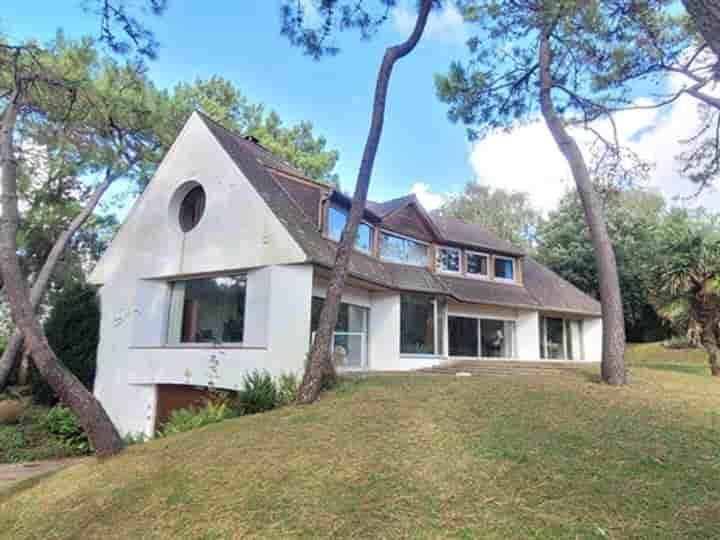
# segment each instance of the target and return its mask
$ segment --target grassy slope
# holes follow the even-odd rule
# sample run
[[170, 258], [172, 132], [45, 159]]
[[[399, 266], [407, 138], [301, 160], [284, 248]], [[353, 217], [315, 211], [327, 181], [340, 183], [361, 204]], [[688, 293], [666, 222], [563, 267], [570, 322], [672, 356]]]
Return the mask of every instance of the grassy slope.
[[451, 378], [439, 377], [378, 378], [346, 386], [314, 405], [232, 420], [208, 428], [139, 446], [103, 464], [84, 464], [69, 468], [0, 502], [0, 537], [31, 539], [72, 538], [327, 538], [568, 538], [715, 538], [720, 530], [720, 395], [718, 384], [703, 371], [687, 373], [638, 366], [651, 363], [633, 350], [632, 385], [618, 390], [593, 383], [587, 372], [533, 379], [526, 377]]

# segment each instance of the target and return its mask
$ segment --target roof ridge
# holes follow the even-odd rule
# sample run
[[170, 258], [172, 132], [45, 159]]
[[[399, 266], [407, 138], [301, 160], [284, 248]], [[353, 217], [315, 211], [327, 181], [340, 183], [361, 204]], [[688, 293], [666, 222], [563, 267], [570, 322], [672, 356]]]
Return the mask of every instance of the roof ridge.
[[[266, 154], [277, 162], [286, 166], [291, 169], [300, 176], [304, 176], [302, 172], [291, 163], [275, 155], [275, 154], [258, 142], [253, 141], [247, 138], [252, 137], [257, 140], [255, 137], [249, 134], [245, 134], [228, 128], [199, 109], [195, 109], [195, 111], [204, 121], [208, 121], [237, 139], [245, 145], [257, 149]], [[264, 163], [263, 166], [273, 166]], [[308, 178], [313, 181], [317, 181], [316, 180]]]

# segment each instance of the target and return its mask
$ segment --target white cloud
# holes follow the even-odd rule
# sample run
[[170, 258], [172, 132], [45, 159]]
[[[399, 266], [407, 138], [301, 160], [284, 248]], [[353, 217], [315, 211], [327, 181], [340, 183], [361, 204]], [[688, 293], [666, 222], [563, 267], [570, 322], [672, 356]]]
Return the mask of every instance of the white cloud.
[[[512, 190], [528, 192], [534, 205], [544, 211], [554, 209], [565, 190], [574, 188], [569, 168], [564, 158], [560, 153], [543, 121], [539, 119], [508, 132], [498, 132], [491, 134], [471, 147], [470, 163], [480, 183]], [[668, 111], [644, 110], [627, 111], [616, 115], [615, 119], [622, 142], [637, 153], [643, 159], [653, 164], [648, 187], [656, 187], [669, 199], [689, 196], [695, 192], [696, 186], [678, 173], [678, 164], [675, 158], [683, 149], [679, 141], [691, 135], [696, 126], [697, 118], [696, 111], [697, 101], [689, 97], [682, 97]], [[708, 189], [696, 199], [687, 202], [679, 201], [675, 204], [700, 205], [720, 212], [720, 192], [716, 189]], [[580, 142], [589, 141], [587, 136], [578, 132], [576, 136]], [[598, 124], [599, 129], [607, 133], [609, 122]]]
[[[432, 11], [429, 16], [423, 38], [445, 43], [463, 43], [468, 39], [462, 15], [453, 2], [448, 2], [439, 10]], [[404, 35], [410, 35], [415, 25], [417, 17], [417, 10], [412, 8], [407, 0], [400, 3], [392, 12], [392, 19], [394, 27], [398, 32]]]
[[304, 13], [304, 24], [309, 27], [317, 27], [323, 22], [319, 12], [314, 3], [313, 0], [300, 0]]
[[418, 182], [413, 184], [410, 192], [416, 195], [420, 202], [426, 210], [431, 211], [437, 209], [445, 202], [446, 198], [444, 195], [438, 194], [431, 191], [431, 187], [427, 183]]

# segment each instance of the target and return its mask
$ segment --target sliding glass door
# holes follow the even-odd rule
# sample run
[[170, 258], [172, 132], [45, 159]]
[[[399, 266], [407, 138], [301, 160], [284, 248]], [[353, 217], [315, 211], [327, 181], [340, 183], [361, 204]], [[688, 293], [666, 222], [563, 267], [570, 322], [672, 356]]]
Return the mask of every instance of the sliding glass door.
[[460, 356], [502, 358], [514, 358], [516, 349], [515, 342], [515, 322], [507, 320], [483, 319], [455, 316], [449, 316], [448, 321], [448, 328], [449, 350], [450, 356]]
[[540, 317], [540, 344], [541, 358], [547, 359], [568, 360], [583, 360], [582, 328], [582, 320], [567, 319], [548, 317]]
[[474, 357], [478, 355], [478, 320], [473, 318], [450, 316], [448, 320], [449, 356], [465, 356]]
[[[369, 320], [369, 309], [358, 305], [341, 303], [338, 314], [338, 319], [333, 340], [333, 350], [334, 356], [339, 362], [338, 367], [353, 370], [362, 370], [367, 369], [367, 337]], [[319, 297], [313, 297], [311, 315], [311, 336], [313, 336], [318, 327], [320, 314], [324, 300]]]
[[481, 356], [488, 357], [513, 358], [515, 347], [515, 321], [483, 319], [480, 322], [482, 341]]

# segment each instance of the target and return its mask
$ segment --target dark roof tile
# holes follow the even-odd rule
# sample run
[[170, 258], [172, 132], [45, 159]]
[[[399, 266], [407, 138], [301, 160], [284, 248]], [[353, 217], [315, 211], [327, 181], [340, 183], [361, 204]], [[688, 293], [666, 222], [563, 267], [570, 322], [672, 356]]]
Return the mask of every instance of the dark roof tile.
[[504, 240], [489, 232], [479, 225], [467, 223], [460, 219], [454, 217], [442, 216], [435, 212], [430, 214], [431, 218], [440, 230], [447, 241], [487, 250], [508, 254], [520, 256], [524, 255], [524, 251], [516, 247], [508, 241]]
[[[522, 258], [524, 286], [511, 285], [472, 279], [436, 275], [426, 268], [389, 263], [354, 251], [350, 263], [350, 273], [355, 277], [380, 286], [398, 290], [448, 295], [464, 302], [547, 309], [599, 315], [600, 308], [598, 303], [552, 272], [527, 257]], [[224, 128], [201, 113], [201, 117], [220, 144], [243, 172], [255, 189], [307, 255], [309, 262], [329, 268], [334, 264], [336, 244], [323, 237], [318, 228], [316, 215], [313, 211], [314, 195], [299, 191], [285, 184], [280, 176], [270, 173], [265, 167], [268, 159], [263, 148]], [[522, 255], [521, 251], [487, 233], [478, 237], [478, 227], [432, 215], [433, 220], [448, 236], [448, 240], [506, 253]], [[389, 207], [399, 208], [415, 199], [411, 201], [406, 197], [387, 202], [394, 204], [383, 207], [380, 211], [390, 213]]]

